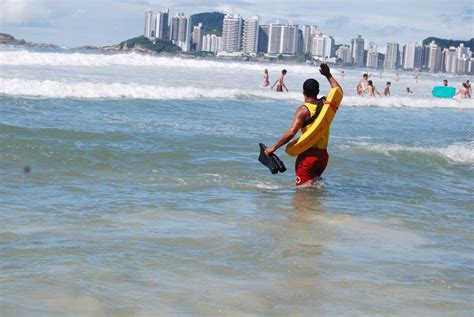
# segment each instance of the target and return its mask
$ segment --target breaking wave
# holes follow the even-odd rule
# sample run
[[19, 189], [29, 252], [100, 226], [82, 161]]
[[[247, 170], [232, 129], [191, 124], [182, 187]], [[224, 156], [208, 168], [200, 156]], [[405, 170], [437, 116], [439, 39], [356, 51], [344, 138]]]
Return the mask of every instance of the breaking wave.
[[[298, 103], [302, 101], [302, 96], [300, 92], [279, 93], [269, 90], [253, 90], [218, 88], [211, 89], [192, 87], [171, 87], [130, 83], [112, 83], [78, 82], [73, 83], [67, 82], [46, 80], [0, 79], [0, 94], [7, 95], [27, 97], [54, 98], [95, 99], [139, 99], [164, 100], [221, 99], [225, 100], [238, 99], [270, 99], [290, 101]], [[472, 100], [457, 100], [453, 99], [445, 100], [430, 98], [391, 97], [387, 98], [366, 98], [351, 96], [344, 98], [342, 106], [365, 106], [388, 107], [433, 108], [474, 109]]]
[[[0, 51], [0, 65], [29, 66], [33, 65], [46, 66], [73, 66], [88, 67], [111, 66], [132, 66], [155, 67], [170, 67], [174, 68], [178, 67], [190, 69], [217, 69], [262, 71], [262, 67], [267, 68], [271, 71], [275, 71], [279, 72], [283, 68], [291, 66], [282, 64], [265, 64], [252, 62], [232, 61], [220, 61], [203, 59], [172, 57], [145, 55], [134, 53], [112, 54], [95, 54], [73, 53], [48, 53], [32, 52], [24, 50], [18, 51]], [[317, 72], [316, 68], [308, 65], [296, 65], [292, 64], [291, 68], [294, 72], [313, 74]]]
[[362, 147], [366, 150], [388, 156], [394, 156], [406, 153], [433, 156], [445, 159], [451, 162], [465, 164], [474, 165], [474, 142], [461, 142], [459, 143], [455, 143], [442, 148], [411, 146], [407, 146], [396, 144], [359, 144], [358, 146]]

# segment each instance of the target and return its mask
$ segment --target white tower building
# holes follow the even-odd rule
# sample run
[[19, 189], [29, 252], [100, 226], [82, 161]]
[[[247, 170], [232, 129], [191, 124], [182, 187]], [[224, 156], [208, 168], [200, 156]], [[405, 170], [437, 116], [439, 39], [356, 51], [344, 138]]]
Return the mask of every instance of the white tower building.
[[298, 25], [294, 25], [288, 24], [282, 26], [281, 37], [281, 41], [280, 54], [293, 55], [297, 54], [298, 42]]
[[269, 39], [268, 50], [268, 54], [273, 55], [279, 54], [280, 52], [282, 33], [282, 25], [278, 23], [271, 23], [269, 29]]
[[358, 37], [351, 40], [351, 52], [353, 63], [356, 67], [363, 67], [364, 65], [364, 49], [365, 41], [360, 34]]
[[441, 71], [442, 59], [442, 51], [440, 47], [433, 41], [429, 46], [428, 66], [429, 72], [434, 73]]
[[311, 52], [312, 56], [317, 57], [324, 58], [325, 52], [325, 35], [322, 33], [317, 33], [312, 36], [311, 44], [312, 42]]
[[153, 13], [149, 8], [146, 12], [145, 10], [145, 23], [144, 32], [144, 36], [150, 38], [153, 36], [152, 31], [152, 19]]
[[204, 28], [202, 23], [199, 23], [199, 24], [193, 27], [192, 39], [192, 43], [195, 51], [198, 52], [202, 51], [203, 45]]
[[255, 16], [248, 19], [245, 19], [243, 25], [242, 49], [243, 53], [251, 54], [255, 55], [257, 53], [259, 34], [259, 16]]
[[379, 54], [378, 53], [378, 49], [376, 45], [374, 44], [370, 44], [368, 50], [367, 57], [367, 61], [366, 66], [369, 68], [376, 69], [378, 66], [378, 58]]
[[396, 70], [398, 66], [399, 56], [399, 44], [394, 42], [388, 42], [387, 45], [386, 53], [384, 63], [384, 69], [392, 70]]
[[455, 74], [457, 70], [457, 52], [455, 47], [451, 47], [448, 49], [444, 49], [443, 53], [444, 57], [444, 71], [448, 73]]
[[337, 51], [336, 52], [336, 57], [340, 59], [343, 63], [344, 64], [351, 64], [352, 62], [352, 58], [351, 49], [349, 46], [345, 45], [341, 45]]
[[410, 43], [405, 45], [403, 51], [404, 51], [403, 68], [409, 70], [418, 69], [422, 67], [422, 62], [423, 54], [421, 45], [418, 43]]
[[169, 35], [168, 27], [169, 9], [165, 10], [167, 11], [158, 12], [156, 13], [155, 22], [155, 37], [163, 40], [168, 39]]
[[234, 15], [228, 14], [224, 18], [223, 24], [222, 47], [222, 51], [229, 53], [239, 52], [241, 49], [242, 20], [242, 17], [238, 14]]

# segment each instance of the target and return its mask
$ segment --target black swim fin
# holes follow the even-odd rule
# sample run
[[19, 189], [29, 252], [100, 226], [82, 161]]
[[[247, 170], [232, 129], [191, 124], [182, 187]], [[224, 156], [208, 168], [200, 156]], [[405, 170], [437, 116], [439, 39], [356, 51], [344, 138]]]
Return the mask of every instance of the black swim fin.
[[274, 154], [273, 153], [269, 156], [267, 156], [264, 152], [266, 148], [265, 144], [259, 143], [260, 149], [259, 161], [270, 170], [272, 174], [277, 174], [279, 170], [282, 173], [286, 171], [286, 168], [283, 162]]
[[276, 156], [273, 152], [270, 156], [275, 162], [277, 166], [280, 173], [282, 173], [286, 171], [287, 170], [283, 162], [283, 161], [280, 160], [278, 156]]

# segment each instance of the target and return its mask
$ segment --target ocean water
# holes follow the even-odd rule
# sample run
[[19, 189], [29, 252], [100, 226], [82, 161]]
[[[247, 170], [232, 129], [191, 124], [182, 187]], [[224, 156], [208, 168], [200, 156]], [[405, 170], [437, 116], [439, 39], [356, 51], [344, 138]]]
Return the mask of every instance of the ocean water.
[[[316, 68], [304, 65], [281, 65], [154, 57], [137, 55], [105, 55], [21, 49], [3, 46], [0, 53], [0, 316], [98, 316], [107, 315], [134, 316], [261, 316], [472, 316], [474, 288], [474, 145], [473, 136], [474, 106], [471, 100], [443, 100], [431, 98], [431, 87], [440, 83], [444, 77], [422, 74], [418, 84], [410, 73], [403, 73], [398, 83], [394, 73], [371, 74], [377, 88], [382, 92], [385, 81], [392, 81], [392, 98], [364, 98], [353, 96], [361, 70], [332, 70], [345, 90], [345, 98], [331, 128], [329, 166], [316, 186], [302, 189], [294, 188], [294, 159], [279, 149], [278, 153], [289, 169], [285, 174], [272, 175], [257, 161], [259, 141], [271, 146], [289, 126], [296, 107], [302, 103], [301, 83], [311, 76], [321, 81], [322, 91], [329, 90]], [[280, 94], [260, 87], [264, 68], [268, 68], [273, 81], [282, 67], [288, 69], [287, 83], [291, 93]], [[465, 77], [447, 77], [457, 87]], [[408, 85], [415, 94], [404, 93]]]

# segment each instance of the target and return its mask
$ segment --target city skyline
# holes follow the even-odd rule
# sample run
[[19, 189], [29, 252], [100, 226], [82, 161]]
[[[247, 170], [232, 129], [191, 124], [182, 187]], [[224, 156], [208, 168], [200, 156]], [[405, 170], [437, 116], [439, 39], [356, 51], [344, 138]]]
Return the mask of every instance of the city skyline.
[[69, 0], [1, 0], [0, 25], [0, 32], [9, 33], [19, 38], [37, 42], [49, 42], [70, 47], [87, 44], [98, 45], [112, 44], [143, 33], [142, 25], [143, 13], [146, 8], [151, 8], [156, 12], [170, 8], [170, 15], [182, 11], [188, 16], [195, 13], [217, 11], [224, 13], [238, 13], [246, 17], [260, 16], [260, 24], [270, 24], [278, 20], [284, 23], [289, 22], [300, 25], [316, 25], [335, 38], [337, 44], [349, 43], [357, 34], [361, 34], [382, 49], [388, 41], [407, 43], [422, 40], [429, 36], [466, 40], [472, 38], [473, 8], [471, 1], [458, 0], [447, 4], [443, 1], [431, 1], [429, 6], [404, 0], [394, 3], [389, 1], [365, 2], [354, 6], [353, 1], [344, 0], [336, 2], [320, 1], [309, 11], [307, 2], [296, 0], [291, 3], [263, 1], [252, 2], [244, 0], [230, 1], [224, 5], [216, 1], [207, 0], [197, 3], [185, 1], [111, 0], [96, 1], [84, 0], [79, 3]]
[[[380, 55], [378, 46], [373, 42], [369, 42], [360, 35], [351, 39], [350, 45], [339, 44], [336, 50], [335, 39], [315, 25], [304, 25], [301, 30], [298, 24], [274, 22], [267, 25], [261, 25], [259, 16], [253, 16], [245, 19], [241, 14], [227, 14], [222, 17], [221, 27], [222, 35], [206, 34], [203, 23], [194, 24], [192, 16], [188, 17], [182, 13], [177, 13], [168, 26], [169, 10], [154, 12], [150, 9], [146, 9], [145, 14], [144, 36], [154, 43], [158, 40], [169, 40], [186, 52], [208, 52], [220, 57], [271, 58], [302, 56], [306, 59], [317, 60], [333, 64], [340, 64], [362, 68], [393, 70], [407, 70], [428, 71], [432, 73], [443, 72], [455, 74], [472, 74], [474, 70], [474, 58], [470, 49], [462, 43], [457, 46], [439, 47], [435, 41], [429, 43], [411, 42], [402, 46], [398, 43], [393, 41], [387, 42], [385, 54]], [[171, 34], [167, 34], [167, 29], [171, 29]]]

